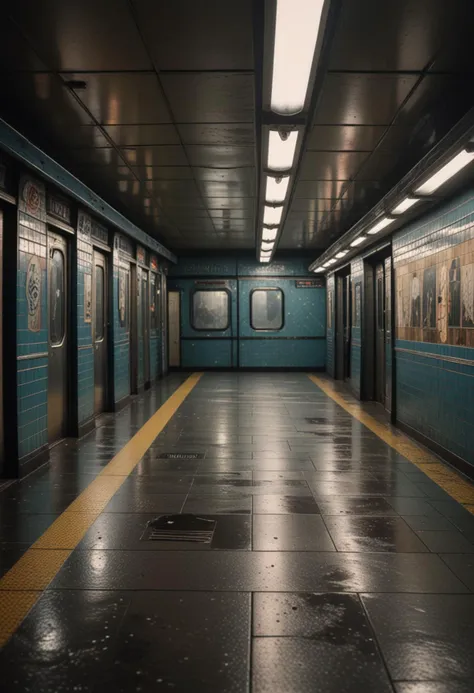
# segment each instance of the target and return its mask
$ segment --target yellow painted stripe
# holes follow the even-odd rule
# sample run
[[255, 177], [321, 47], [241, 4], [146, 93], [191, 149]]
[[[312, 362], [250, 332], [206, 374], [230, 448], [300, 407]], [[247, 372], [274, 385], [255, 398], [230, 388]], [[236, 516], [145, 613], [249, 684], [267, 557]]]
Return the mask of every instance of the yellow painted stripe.
[[392, 428], [389, 423], [380, 422], [363, 410], [362, 406], [356, 402], [347, 402], [343, 396], [337, 392], [335, 385], [331, 381], [309, 374], [310, 379], [329, 397], [391, 447], [419, 468], [454, 499], [474, 514], [474, 485], [466, 480], [453, 470], [442, 464], [437, 457], [419, 446], [401, 431]]
[[195, 373], [188, 378], [117, 454], [91, 483], [0, 580], [0, 648], [4, 645], [18, 627], [42, 593], [54, 578], [72, 552], [131, 472], [201, 378], [202, 373]]

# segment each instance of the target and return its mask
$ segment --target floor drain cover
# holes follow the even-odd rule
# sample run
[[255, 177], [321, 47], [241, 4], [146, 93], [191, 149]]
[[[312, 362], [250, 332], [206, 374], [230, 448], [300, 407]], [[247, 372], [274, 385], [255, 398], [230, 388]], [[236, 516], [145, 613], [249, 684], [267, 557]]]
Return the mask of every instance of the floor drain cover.
[[147, 541], [178, 541], [211, 544], [217, 521], [199, 517], [191, 514], [184, 514], [182, 515], [167, 515], [161, 516], [149, 522], [141, 539]]
[[159, 459], [182, 460], [199, 460], [204, 459], [204, 453], [188, 452], [180, 452], [172, 453], [164, 452], [159, 455]]

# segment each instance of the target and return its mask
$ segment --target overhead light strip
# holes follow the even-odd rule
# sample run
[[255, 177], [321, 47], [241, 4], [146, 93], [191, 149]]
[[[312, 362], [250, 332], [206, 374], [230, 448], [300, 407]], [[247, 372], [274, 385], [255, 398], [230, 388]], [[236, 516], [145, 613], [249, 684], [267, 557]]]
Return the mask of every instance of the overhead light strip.
[[415, 193], [419, 195], [427, 195], [431, 194], [440, 188], [442, 185], [453, 177], [466, 166], [474, 160], [474, 151], [469, 151], [465, 149], [455, 156], [446, 164], [415, 190]]

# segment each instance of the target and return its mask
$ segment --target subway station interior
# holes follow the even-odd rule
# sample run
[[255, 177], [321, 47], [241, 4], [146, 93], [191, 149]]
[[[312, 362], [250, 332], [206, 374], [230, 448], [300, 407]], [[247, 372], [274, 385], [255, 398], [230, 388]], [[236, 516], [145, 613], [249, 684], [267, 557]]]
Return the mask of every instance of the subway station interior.
[[474, 2], [461, 0], [5, 0], [0, 31], [0, 693], [472, 693], [474, 677], [474, 59]]

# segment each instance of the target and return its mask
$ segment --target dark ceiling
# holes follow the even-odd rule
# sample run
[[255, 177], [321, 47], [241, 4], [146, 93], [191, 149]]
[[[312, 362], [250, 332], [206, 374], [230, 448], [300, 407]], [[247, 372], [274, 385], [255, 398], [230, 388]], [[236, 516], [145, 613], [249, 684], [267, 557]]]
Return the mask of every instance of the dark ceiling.
[[[263, 44], [263, 29], [256, 20], [263, 6], [259, 0], [17, 0], [8, 5], [0, 27], [0, 114], [132, 220], [174, 250], [255, 248], [258, 128], [261, 106], [259, 53]], [[474, 1], [458, 0], [334, 0], [335, 10], [315, 87], [313, 125], [308, 131], [280, 248], [324, 249], [375, 204], [455, 123], [474, 103], [474, 59], [470, 46], [474, 15]]]

